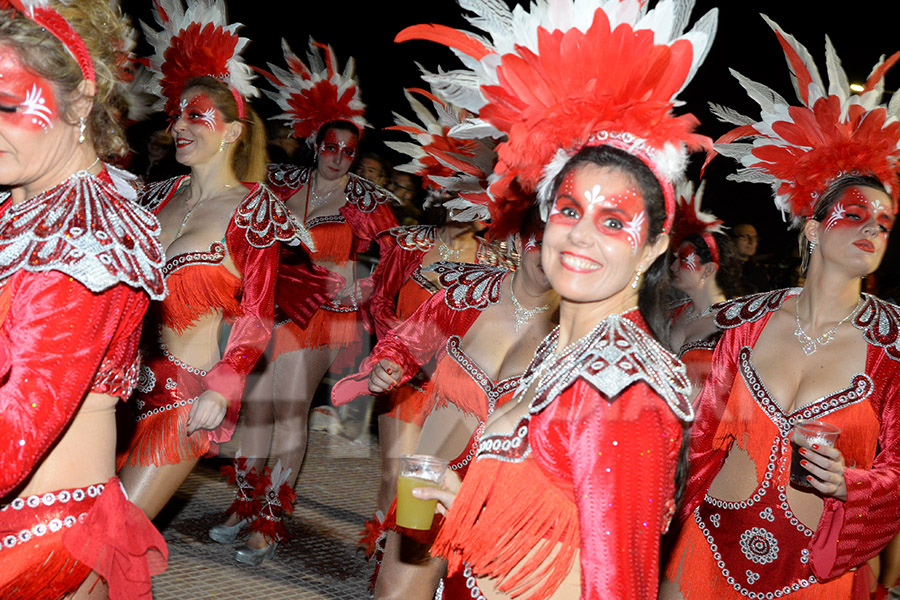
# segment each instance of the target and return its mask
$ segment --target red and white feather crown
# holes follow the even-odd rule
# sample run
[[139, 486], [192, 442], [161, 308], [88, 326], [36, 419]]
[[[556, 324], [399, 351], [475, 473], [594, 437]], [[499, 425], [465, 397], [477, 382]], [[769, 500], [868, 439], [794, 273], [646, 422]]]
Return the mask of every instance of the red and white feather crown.
[[270, 73], [264, 73], [277, 90], [264, 92], [285, 112], [274, 118], [289, 121], [296, 139], [305, 139], [312, 144], [321, 126], [329, 122], [342, 120], [352, 122], [360, 131], [369, 126], [364, 117], [366, 105], [362, 102], [353, 58], [348, 59], [343, 71], [339, 70], [336, 56], [329, 45], [320, 44], [310, 37], [307, 58], [308, 65], [292, 52], [286, 41], [281, 40], [288, 71], [269, 63]]
[[686, 237], [696, 234], [704, 240], [716, 265], [719, 265], [719, 257], [718, 246], [712, 233], [721, 233], [724, 222], [711, 213], [701, 211], [701, 204], [706, 184], [705, 180], [700, 184], [695, 193], [693, 182], [686, 180], [679, 184], [677, 191], [678, 199], [676, 215], [672, 230], [672, 239], [670, 248], [676, 252]]
[[712, 112], [722, 120], [738, 127], [716, 140], [715, 151], [738, 160], [743, 167], [728, 177], [735, 181], [765, 183], [772, 185], [776, 206], [797, 226], [812, 215], [818, 199], [835, 180], [846, 174], [872, 175], [881, 181], [894, 200], [895, 210], [900, 189], [897, 180], [897, 162], [900, 157], [900, 94], [894, 94], [889, 106], [881, 105], [885, 73], [900, 57], [900, 52], [880, 61], [873, 69], [861, 94], [852, 94], [847, 76], [828, 37], [825, 42], [828, 83], [827, 89], [810, 54], [805, 47], [766, 16], [762, 15], [774, 31], [785, 53], [795, 91], [801, 104], [793, 107], [780, 95], [766, 86], [752, 81], [733, 70], [731, 72], [761, 109], [759, 121], [722, 106], [711, 105]]
[[147, 65], [155, 75], [150, 91], [163, 99], [159, 108], [171, 113], [177, 109], [180, 96], [187, 82], [197, 77], [210, 76], [220, 80], [228, 85], [238, 106], [239, 117], [244, 118], [244, 99], [259, 94], [253, 83], [254, 71], [239, 57], [249, 40], [237, 35], [240, 24], [228, 24], [224, 0], [191, 0], [186, 11], [181, 0], [154, 0], [154, 17], [161, 30], [156, 31], [142, 23], [146, 37], [155, 50]]
[[402, 30], [395, 40], [428, 39], [449, 46], [465, 65], [466, 69], [438, 73], [427, 78], [445, 98], [479, 115], [452, 131], [460, 137], [489, 129], [508, 138], [498, 146], [498, 160], [490, 192], [500, 197], [509, 192], [515, 179], [526, 193], [536, 190], [543, 206], [548, 210], [551, 183], [569, 158], [587, 144], [617, 145], [642, 159], [657, 174], [665, 191], [670, 218], [674, 215], [674, 182], [682, 177], [688, 151], [709, 147], [712, 141], [693, 132], [698, 121], [691, 115], [673, 115], [676, 97], [694, 75], [711, 45], [717, 22], [716, 10], [710, 11], [685, 34], [693, 0], [663, 0], [649, 11], [644, 0], [534, 0], [529, 11], [518, 5], [511, 12], [503, 3], [486, 0], [458, 0], [461, 6], [477, 15], [467, 19], [491, 38], [438, 25], [419, 25]]
[[[450, 131], [471, 116], [469, 112], [442, 100], [434, 94], [423, 89], [411, 88], [404, 92], [411, 107], [418, 118], [418, 123], [394, 113], [396, 125], [386, 128], [405, 132], [412, 138], [412, 142], [385, 142], [387, 146], [411, 158], [411, 162], [395, 167], [399, 170], [420, 176], [426, 189], [436, 194], [448, 194], [450, 199], [442, 202], [444, 207], [458, 211], [454, 218], [458, 221], [486, 220], [490, 217], [489, 208], [491, 203], [487, 192], [488, 177], [492, 171], [496, 155], [494, 151], [495, 143], [491, 138], [477, 139], [464, 139], [453, 136]], [[434, 113], [413, 95], [418, 94], [431, 101]]]

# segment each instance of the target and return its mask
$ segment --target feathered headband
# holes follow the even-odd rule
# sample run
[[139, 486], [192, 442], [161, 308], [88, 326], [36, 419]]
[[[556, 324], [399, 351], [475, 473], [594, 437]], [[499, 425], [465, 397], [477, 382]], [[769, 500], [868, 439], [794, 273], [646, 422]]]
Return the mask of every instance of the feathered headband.
[[722, 233], [722, 226], [724, 222], [711, 213], [701, 212], [701, 204], [706, 182], [702, 181], [695, 194], [693, 183], [688, 180], [678, 186], [678, 201], [676, 215], [672, 231], [672, 241], [669, 247], [677, 250], [687, 236], [696, 234], [700, 236], [706, 244], [708, 248], [713, 261], [718, 267], [720, 263], [718, 246], [712, 233]]
[[316, 42], [311, 36], [307, 56], [308, 66], [293, 53], [284, 39], [282, 45], [288, 71], [269, 63], [270, 73], [260, 70], [276, 88], [275, 92], [265, 91], [267, 95], [277, 103], [284, 113], [274, 118], [287, 120], [291, 125], [295, 139], [305, 139], [312, 143], [321, 126], [329, 122], [341, 120], [352, 122], [360, 131], [369, 126], [364, 117], [365, 106], [361, 100], [359, 86], [355, 74], [355, 62], [353, 58], [348, 59], [343, 72], [339, 71], [337, 60], [331, 47]]
[[467, 20], [490, 35], [490, 41], [478, 35], [438, 25], [419, 25], [402, 30], [395, 40], [428, 39], [449, 46], [467, 67], [463, 70], [439, 73], [427, 78], [444, 97], [479, 115], [453, 132], [463, 138], [469, 130], [483, 131], [487, 125], [509, 137], [498, 146], [498, 162], [491, 191], [496, 197], [506, 194], [515, 178], [526, 193], [536, 190], [545, 213], [549, 210], [551, 183], [570, 157], [587, 144], [612, 145], [623, 149], [643, 160], [659, 179], [666, 197], [669, 231], [675, 207], [673, 182], [682, 176], [688, 151], [710, 147], [711, 139], [692, 133], [698, 121], [691, 115], [673, 116], [675, 97], [692, 78], [710, 47], [716, 26], [716, 10], [708, 12], [689, 32], [684, 34], [693, 0], [663, 0], [650, 12], [643, 0], [534, 0], [529, 11], [518, 5], [512, 12], [502, 3], [485, 0], [458, 0], [462, 7], [478, 15]]
[[[832, 182], [846, 174], [855, 173], [874, 176], [883, 184], [894, 200], [895, 210], [898, 197], [896, 163], [900, 156], [900, 95], [895, 94], [888, 108], [880, 104], [886, 71], [900, 58], [900, 51], [876, 65], [859, 95], [851, 95], [847, 77], [830, 41], [826, 35], [826, 63], [829, 82], [827, 90], [808, 50], [764, 15], [762, 16], [774, 31], [785, 53], [794, 87], [802, 106], [791, 106], [778, 94], [766, 86], [749, 80], [735, 71], [731, 71], [751, 97], [762, 107], [759, 121], [718, 105], [711, 105], [712, 111], [719, 119], [738, 126], [717, 140], [715, 151], [738, 160], [744, 166], [728, 178], [732, 180], [770, 184], [774, 190], [776, 206], [798, 226], [813, 213], [817, 200]], [[749, 137], [749, 142], [736, 142]]]
[[48, 0], [0, 0], [0, 9], [10, 9], [19, 12], [29, 19], [35, 22], [61, 41], [63, 45], [73, 57], [79, 66], [84, 78], [92, 82], [96, 82], [96, 75], [90, 54], [82, 38], [66, 20], [55, 10], [51, 8]]
[[156, 22], [162, 29], [158, 33], [142, 23], [146, 37], [156, 51], [147, 64], [155, 75], [153, 93], [165, 99], [164, 110], [170, 114], [177, 109], [180, 96], [187, 82], [197, 77], [210, 76], [223, 81], [228, 87], [235, 99], [239, 118], [245, 118], [244, 98], [258, 96], [258, 92], [252, 83], [253, 71], [239, 56], [249, 40], [236, 35], [240, 24], [227, 25], [224, 0], [192, 0], [185, 11], [180, 0], [154, 0], [154, 14]]
[[[404, 93], [420, 124], [394, 113], [396, 125], [385, 129], [402, 131], [410, 135], [414, 142], [385, 142], [387, 146], [412, 158], [410, 162], [397, 167], [398, 170], [419, 175], [425, 188], [435, 193], [448, 192], [453, 198], [443, 203], [444, 207], [461, 211], [454, 218], [459, 221], [486, 220], [489, 216], [488, 176], [491, 172], [496, 157], [493, 139], [470, 140], [457, 138], [451, 135], [450, 131], [470, 116], [468, 112], [443, 101], [433, 94], [423, 89], [411, 88]], [[437, 116], [412, 95], [418, 94], [430, 100]]]

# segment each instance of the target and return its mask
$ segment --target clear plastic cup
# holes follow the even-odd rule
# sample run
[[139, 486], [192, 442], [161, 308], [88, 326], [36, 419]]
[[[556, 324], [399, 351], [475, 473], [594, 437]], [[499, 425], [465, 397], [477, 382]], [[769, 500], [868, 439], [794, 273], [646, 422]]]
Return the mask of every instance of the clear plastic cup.
[[411, 490], [418, 487], [430, 487], [439, 488], [448, 465], [448, 461], [432, 456], [424, 455], [402, 455], [401, 460], [401, 468], [398, 480], [396, 521], [399, 526], [412, 529], [427, 530], [431, 528], [437, 501], [419, 499], [412, 496]]
[[799, 447], [794, 441], [798, 436], [802, 436], [811, 444], [833, 447], [838, 439], [841, 429], [832, 424], [816, 420], [806, 420], [795, 423], [791, 440], [792, 450], [790, 477], [791, 484], [801, 487], [812, 487], [806, 477], [812, 474], [800, 464], [804, 458], [798, 451]]

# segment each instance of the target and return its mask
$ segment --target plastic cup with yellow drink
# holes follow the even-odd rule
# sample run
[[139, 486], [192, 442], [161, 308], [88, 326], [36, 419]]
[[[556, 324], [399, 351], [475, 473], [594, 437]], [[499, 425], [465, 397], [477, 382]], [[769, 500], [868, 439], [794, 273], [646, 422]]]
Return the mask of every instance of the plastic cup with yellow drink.
[[398, 480], [396, 521], [398, 526], [420, 530], [427, 530], [431, 528], [437, 501], [433, 500], [424, 500], [413, 497], [411, 492], [413, 488], [426, 487], [440, 488], [449, 461], [428, 455], [402, 455], [401, 460], [401, 468]]

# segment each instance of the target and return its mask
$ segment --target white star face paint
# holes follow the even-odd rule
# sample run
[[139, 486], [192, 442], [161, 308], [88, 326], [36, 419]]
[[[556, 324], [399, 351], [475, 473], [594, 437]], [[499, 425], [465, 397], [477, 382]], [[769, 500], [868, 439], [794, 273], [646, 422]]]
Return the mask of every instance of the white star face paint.
[[829, 216], [825, 224], [825, 232], [829, 231], [836, 223], [844, 218], [846, 214], [846, 210], [841, 201], [838, 201], [833, 207]]

